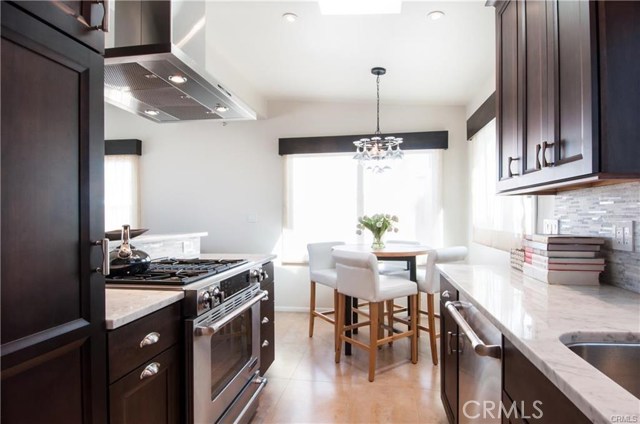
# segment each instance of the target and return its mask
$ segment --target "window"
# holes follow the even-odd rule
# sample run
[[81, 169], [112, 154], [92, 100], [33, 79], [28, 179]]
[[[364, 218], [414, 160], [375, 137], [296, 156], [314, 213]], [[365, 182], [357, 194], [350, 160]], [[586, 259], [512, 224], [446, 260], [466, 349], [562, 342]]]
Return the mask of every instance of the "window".
[[442, 246], [442, 223], [441, 190], [442, 152], [438, 150], [405, 151], [405, 158], [391, 170], [381, 174], [374, 174], [361, 168], [352, 158], [354, 153], [287, 155], [285, 159], [286, 166], [285, 211], [283, 230], [283, 263], [301, 263], [306, 261], [306, 245], [311, 242], [338, 240], [370, 243], [373, 239], [367, 230], [361, 237], [355, 234], [357, 218], [365, 214], [388, 213], [399, 217], [399, 232], [387, 235], [386, 239], [418, 240], [432, 246]]
[[520, 246], [520, 240], [523, 234], [532, 234], [534, 226], [534, 212], [535, 202], [533, 196], [502, 196], [496, 195], [497, 168], [496, 161], [496, 123], [495, 118], [473, 136], [471, 143], [471, 199], [473, 234], [473, 241], [482, 244], [503, 250]]
[[118, 229], [124, 224], [129, 224], [133, 228], [138, 228], [140, 223], [139, 192], [139, 155], [107, 155], [105, 158], [105, 229], [108, 231]]

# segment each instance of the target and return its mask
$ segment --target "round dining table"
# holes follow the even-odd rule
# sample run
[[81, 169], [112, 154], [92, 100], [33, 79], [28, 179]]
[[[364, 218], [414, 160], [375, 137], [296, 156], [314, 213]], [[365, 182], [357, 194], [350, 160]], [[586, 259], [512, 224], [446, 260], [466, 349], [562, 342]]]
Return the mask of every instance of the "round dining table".
[[370, 245], [364, 244], [347, 244], [334, 246], [333, 249], [337, 251], [364, 252], [374, 253], [379, 260], [394, 261], [399, 261], [406, 262], [409, 270], [409, 277], [411, 281], [417, 282], [416, 261], [416, 256], [427, 254], [431, 249], [429, 246], [417, 244], [391, 243], [387, 243], [383, 249], [372, 249]]
[[[383, 249], [372, 249], [371, 245], [363, 244], [347, 244], [334, 246], [333, 250], [337, 251], [360, 252], [367, 252], [375, 254], [379, 260], [392, 261], [401, 261], [406, 263], [409, 273], [409, 279], [417, 283], [417, 256], [426, 254], [432, 249], [429, 246], [417, 244], [393, 243], [387, 243]], [[346, 326], [352, 323], [357, 323], [357, 314], [352, 312], [352, 308], [357, 308], [359, 299], [347, 297], [344, 320]], [[345, 342], [345, 355], [351, 355], [351, 345]], [[351, 336], [349, 331], [347, 337]], [[412, 312], [408, 310], [410, 316]], [[353, 332], [357, 332], [356, 328]]]

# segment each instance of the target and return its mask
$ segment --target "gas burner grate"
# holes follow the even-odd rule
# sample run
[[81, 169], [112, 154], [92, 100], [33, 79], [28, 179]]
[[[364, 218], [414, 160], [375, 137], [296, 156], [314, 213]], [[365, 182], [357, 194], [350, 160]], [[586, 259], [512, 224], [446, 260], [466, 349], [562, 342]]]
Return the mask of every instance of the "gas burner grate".
[[213, 275], [215, 275], [241, 265], [249, 261], [242, 259], [178, 259], [168, 258], [154, 261], [150, 264], [149, 268], [145, 273], [116, 277], [107, 277], [108, 283], [150, 284], [173, 285], [185, 285]]

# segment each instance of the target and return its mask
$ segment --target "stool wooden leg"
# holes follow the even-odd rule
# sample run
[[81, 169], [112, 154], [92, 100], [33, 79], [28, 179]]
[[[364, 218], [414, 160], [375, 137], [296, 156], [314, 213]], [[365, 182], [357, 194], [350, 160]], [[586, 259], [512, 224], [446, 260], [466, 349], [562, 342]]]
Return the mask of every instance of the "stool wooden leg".
[[[394, 314], [394, 299], [386, 301], [387, 313], [388, 329], [387, 334], [390, 338], [393, 334]], [[393, 344], [393, 340], [388, 343], [390, 346]]]
[[310, 283], [310, 293], [309, 310], [310, 308], [309, 317], [309, 337], [313, 337], [314, 327], [314, 321], [315, 317], [314, 312], [315, 312], [316, 296], [316, 282], [312, 281]]
[[[421, 297], [420, 292], [418, 292], [417, 297], [417, 304], [418, 306], [416, 316], [416, 322], [418, 327], [419, 327], [420, 326], [421, 316], [420, 312], [421, 304]], [[419, 339], [420, 335], [420, 331], [419, 328], [418, 328], [417, 332], [417, 336]]]
[[418, 306], [417, 299], [417, 295], [413, 295], [415, 296], [411, 296], [411, 302], [414, 313], [411, 317], [410, 326], [412, 332], [413, 330], [413, 334], [411, 337], [411, 363], [416, 364], [418, 360], [418, 344], [417, 335], [418, 331], [417, 322], [417, 316], [419, 316]]
[[338, 293], [338, 303], [337, 307], [335, 323], [334, 327], [335, 335], [335, 362], [339, 363], [341, 358], [342, 338], [341, 336], [344, 330], [344, 321], [343, 317], [345, 312], [345, 295]]
[[340, 344], [340, 340], [338, 334], [336, 330], [338, 324], [338, 320], [339, 321], [345, 322], [342, 320], [342, 315], [339, 315], [338, 306], [338, 300], [339, 296], [337, 291], [338, 290], [334, 289], [334, 305], [333, 303], [334, 311], [334, 334], [336, 334], [335, 340], [335, 344], [334, 348], [337, 349], [339, 344]]
[[376, 360], [378, 344], [378, 329], [379, 311], [378, 304], [371, 302], [369, 303], [370, 315], [370, 333], [369, 356], [369, 381], [374, 382], [376, 364]]
[[435, 297], [433, 293], [427, 293], [427, 302], [428, 324], [430, 344], [432, 359], [434, 365], [438, 365], [438, 355], [436, 343], [436, 335], [435, 316], [435, 312], [434, 299]]

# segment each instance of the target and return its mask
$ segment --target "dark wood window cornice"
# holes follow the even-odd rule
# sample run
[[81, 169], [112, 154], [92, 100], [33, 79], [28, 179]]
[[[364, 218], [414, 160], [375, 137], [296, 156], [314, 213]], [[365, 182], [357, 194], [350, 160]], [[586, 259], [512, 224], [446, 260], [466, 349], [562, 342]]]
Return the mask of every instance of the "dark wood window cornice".
[[141, 140], [135, 139], [117, 139], [115, 140], [105, 140], [105, 155], [136, 155], [140, 156], [142, 152], [141, 144]]
[[481, 129], [493, 119], [496, 117], [496, 92], [493, 92], [489, 97], [473, 114], [467, 121], [467, 140], [469, 140]]
[[[363, 135], [350, 135], [309, 137], [279, 138], [279, 155], [300, 154], [327, 153], [356, 152], [353, 142], [362, 138], [371, 138], [373, 134], [367, 134]], [[401, 146], [401, 150], [448, 149], [448, 131], [430, 131], [428, 132], [418, 132], [385, 134], [381, 134], [382, 138], [392, 135], [403, 139]]]

